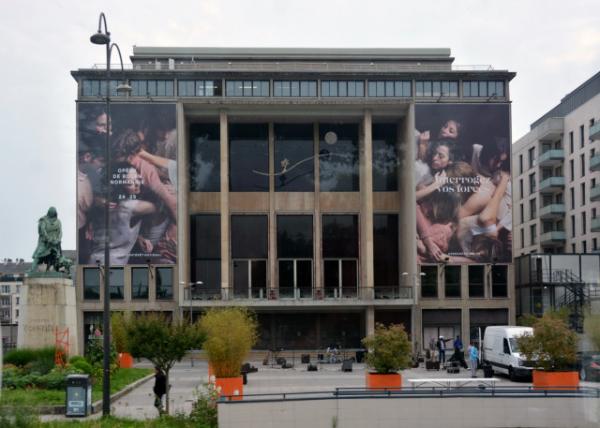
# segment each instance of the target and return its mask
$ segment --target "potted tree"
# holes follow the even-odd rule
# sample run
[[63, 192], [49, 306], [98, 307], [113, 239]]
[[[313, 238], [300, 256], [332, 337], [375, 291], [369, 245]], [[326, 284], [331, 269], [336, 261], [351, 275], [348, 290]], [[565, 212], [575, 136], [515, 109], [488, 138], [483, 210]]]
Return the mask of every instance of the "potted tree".
[[111, 336], [117, 352], [118, 357], [117, 361], [119, 368], [133, 368], [133, 358], [129, 351], [127, 344], [126, 322], [127, 320], [125, 315], [120, 312], [116, 312], [111, 315]]
[[403, 325], [397, 325], [393, 324], [386, 328], [383, 324], [376, 324], [375, 333], [367, 337], [362, 340], [363, 345], [367, 348], [368, 352], [365, 359], [367, 366], [373, 369], [373, 372], [367, 370], [366, 375], [366, 384], [368, 389], [400, 389], [402, 384], [402, 377], [399, 371], [408, 367], [411, 361], [411, 349], [409, 340]]
[[220, 395], [232, 397], [232, 399], [241, 399], [243, 395], [243, 378], [241, 374], [241, 367], [243, 363], [257, 339], [257, 322], [254, 316], [248, 309], [231, 307], [229, 308], [216, 308], [208, 310], [200, 319], [200, 326], [206, 337], [202, 347], [206, 353], [215, 378], [215, 385]]
[[577, 334], [569, 328], [563, 318], [556, 314], [548, 313], [533, 323], [534, 334], [517, 337], [517, 344], [522, 355], [529, 361], [535, 361], [536, 368], [533, 372], [533, 387], [540, 389], [576, 389], [579, 384], [578, 372], [574, 369], [576, 364]]

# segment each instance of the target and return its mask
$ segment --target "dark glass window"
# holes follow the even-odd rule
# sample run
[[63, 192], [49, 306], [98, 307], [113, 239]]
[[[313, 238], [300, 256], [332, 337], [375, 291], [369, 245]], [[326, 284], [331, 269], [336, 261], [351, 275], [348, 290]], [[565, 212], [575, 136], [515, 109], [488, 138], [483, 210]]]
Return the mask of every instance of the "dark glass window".
[[364, 81], [321, 81], [321, 97], [364, 97]]
[[438, 296], [437, 275], [437, 266], [431, 266], [421, 265], [421, 273], [426, 274], [421, 276], [421, 296], [424, 298], [435, 298]]
[[368, 93], [369, 97], [411, 97], [411, 81], [369, 81], [368, 86]]
[[397, 141], [397, 125], [393, 124], [374, 124], [372, 128], [373, 138], [372, 146], [373, 154], [373, 191], [398, 191], [398, 164]]
[[201, 124], [192, 124], [190, 128], [190, 191], [195, 192], [220, 192], [220, 129], [218, 124], [213, 124], [203, 123]]
[[[89, 80], [85, 79], [87, 80], [83, 80], [82, 92], [82, 96], [106, 96], [106, 80]], [[121, 82], [117, 80], [110, 80], [110, 96], [118, 96], [122, 95], [117, 92], [116, 89]]]
[[469, 283], [469, 297], [484, 297], [484, 266], [480, 265], [471, 265], [468, 267]]
[[276, 124], [274, 128], [275, 130], [275, 147], [274, 151], [275, 161], [275, 190], [291, 192], [295, 191], [314, 192], [314, 159], [313, 124]]
[[334, 125], [322, 124], [320, 127], [320, 148], [319, 152], [320, 166], [320, 190], [324, 192], [343, 191], [359, 191], [359, 158], [358, 135], [358, 126], [354, 124]]
[[463, 97], [505, 97], [504, 81], [463, 81]]
[[277, 252], [278, 258], [313, 258], [313, 220], [312, 215], [279, 215], [277, 218]]
[[507, 297], [508, 281], [507, 270], [507, 266], [503, 265], [493, 265], [492, 268], [492, 297]]
[[156, 269], [156, 298], [162, 300], [168, 300], [173, 298], [173, 269], [169, 267], [161, 267]]
[[100, 300], [100, 269], [96, 268], [84, 268], [83, 273], [84, 299], [93, 300]]
[[174, 88], [172, 80], [131, 80], [132, 94], [134, 96], [174, 96]]
[[322, 252], [324, 258], [358, 258], [358, 215], [322, 215]]
[[445, 276], [445, 297], [461, 297], [461, 266], [445, 266], [444, 270]]
[[132, 299], [148, 299], [149, 279], [149, 272], [148, 268], [144, 267], [137, 267], [131, 269], [131, 273]]
[[212, 292], [220, 292], [221, 284], [221, 236], [220, 215], [195, 215], [191, 216], [191, 257], [192, 263], [191, 282], [203, 281], [202, 289]]
[[269, 175], [268, 128], [266, 124], [229, 124], [229, 163], [230, 191], [237, 192], [260, 192], [269, 190]]
[[262, 258], [266, 259], [268, 256], [268, 217], [265, 215], [231, 215], [231, 240], [232, 258], [239, 259]]
[[389, 287], [399, 285], [399, 268], [398, 264], [399, 256], [398, 227], [398, 214], [375, 214], [373, 217], [373, 229], [374, 267], [374, 287]]
[[181, 97], [205, 97], [220, 96], [222, 95], [221, 84], [221, 80], [178, 80], [178, 95]]
[[274, 81], [273, 96], [276, 97], [317, 97], [317, 81], [281, 81], [277, 80]]
[[124, 268], [110, 268], [110, 299], [120, 300], [124, 299]]
[[226, 96], [231, 97], [268, 97], [270, 93], [269, 90], [269, 81], [265, 80], [255, 81], [248, 80], [244, 81], [226, 81]]

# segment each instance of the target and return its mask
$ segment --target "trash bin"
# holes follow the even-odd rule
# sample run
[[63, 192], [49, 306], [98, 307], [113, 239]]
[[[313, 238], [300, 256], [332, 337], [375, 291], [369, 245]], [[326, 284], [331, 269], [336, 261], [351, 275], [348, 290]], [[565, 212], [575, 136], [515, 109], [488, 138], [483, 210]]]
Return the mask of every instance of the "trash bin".
[[356, 352], [356, 363], [363, 363], [365, 355], [365, 351], [363, 350], [359, 350], [357, 351]]
[[65, 415], [68, 417], [85, 417], [91, 413], [92, 391], [89, 375], [85, 374], [73, 374], [66, 377], [66, 410]]

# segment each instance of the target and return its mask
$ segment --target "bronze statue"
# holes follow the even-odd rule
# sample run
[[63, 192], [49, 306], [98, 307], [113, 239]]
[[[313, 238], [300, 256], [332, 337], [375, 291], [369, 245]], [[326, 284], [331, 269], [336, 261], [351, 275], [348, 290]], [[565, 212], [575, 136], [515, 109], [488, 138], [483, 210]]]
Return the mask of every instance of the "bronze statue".
[[68, 275], [72, 261], [62, 255], [61, 243], [62, 235], [62, 228], [61, 223], [57, 216], [57, 212], [54, 207], [50, 207], [46, 215], [40, 218], [38, 222], [38, 243], [33, 255], [33, 261], [30, 272], [37, 272], [39, 264], [45, 264], [48, 272], [52, 266], [56, 272], [63, 272]]

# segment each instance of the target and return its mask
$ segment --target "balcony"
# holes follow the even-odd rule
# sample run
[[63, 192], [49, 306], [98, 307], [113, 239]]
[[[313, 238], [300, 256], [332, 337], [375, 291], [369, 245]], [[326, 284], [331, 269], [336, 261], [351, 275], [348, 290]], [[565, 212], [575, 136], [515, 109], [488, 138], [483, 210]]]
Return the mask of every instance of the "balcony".
[[600, 122], [597, 123], [590, 127], [589, 132], [589, 138], [592, 140], [600, 140]]
[[591, 223], [591, 231], [594, 232], [600, 232], [600, 217], [595, 217], [597, 218], [592, 218]]
[[600, 154], [595, 154], [590, 160], [590, 170], [593, 171], [600, 171]]
[[543, 246], [563, 246], [566, 240], [566, 235], [564, 231], [549, 231], [541, 234], [540, 239], [540, 244]]
[[564, 204], [551, 204], [541, 208], [539, 213], [539, 217], [543, 219], [556, 219], [564, 217], [566, 210]]
[[560, 165], [564, 160], [564, 150], [560, 149], [552, 149], [546, 151], [539, 156], [538, 161], [538, 166], [553, 166]]
[[558, 192], [564, 190], [565, 185], [565, 181], [564, 177], [558, 176], [554, 177], [549, 177], [541, 181], [539, 185], [539, 192], [544, 193], [553, 193]]
[[542, 122], [535, 128], [537, 135], [536, 135], [538, 140], [559, 140], [561, 137], [564, 130], [564, 123], [563, 118], [554, 118], [550, 117], [552, 118], [548, 118]]
[[590, 197], [591, 201], [600, 201], [600, 185], [595, 185], [597, 186], [592, 187], [590, 191]]

